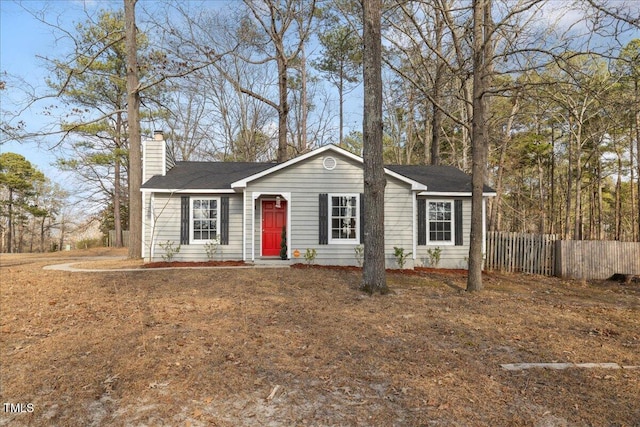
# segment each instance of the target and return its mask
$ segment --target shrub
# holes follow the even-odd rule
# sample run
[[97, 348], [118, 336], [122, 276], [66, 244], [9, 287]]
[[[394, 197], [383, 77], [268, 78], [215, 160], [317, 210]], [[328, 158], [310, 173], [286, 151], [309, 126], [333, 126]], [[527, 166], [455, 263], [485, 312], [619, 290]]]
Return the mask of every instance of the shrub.
[[213, 260], [218, 250], [219, 244], [220, 246], [220, 241], [218, 237], [215, 238], [215, 239], [208, 242], [204, 245], [205, 250], [207, 257], [209, 260]]
[[402, 248], [394, 247], [394, 254], [396, 258], [397, 263], [400, 269], [404, 269], [404, 264], [405, 266], [406, 261], [412, 253], [413, 252], [407, 252], [406, 254], [404, 248]]
[[304, 257], [308, 265], [310, 265], [314, 263], [317, 253], [316, 249], [314, 247], [313, 249], [307, 248], [305, 253]]
[[364, 249], [363, 245], [359, 245], [355, 247], [354, 248], [354, 249], [356, 261], [359, 267], [363, 267]]
[[176, 254], [180, 252], [180, 250], [181, 246], [174, 247], [174, 242], [170, 241], [166, 241], [165, 243], [159, 243], [159, 245], [165, 252], [166, 253], [161, 256], [164, 261], [171, 262]]
[[437, 267], [440, 261], [442, 251], [440, 247], [437, 247], [433, 249], [428, 249], [427, 251], [429, 258], [429, 265], [434, 268]]
[[87, 238], [89, 239], [84, 239], [77, 242], [76, 241], [75, 247], [78, 249], [86, 249], [98, 247], [102, 247], [103, 246], [102, 239], [100, 238], [92, 238], [94, 239]]

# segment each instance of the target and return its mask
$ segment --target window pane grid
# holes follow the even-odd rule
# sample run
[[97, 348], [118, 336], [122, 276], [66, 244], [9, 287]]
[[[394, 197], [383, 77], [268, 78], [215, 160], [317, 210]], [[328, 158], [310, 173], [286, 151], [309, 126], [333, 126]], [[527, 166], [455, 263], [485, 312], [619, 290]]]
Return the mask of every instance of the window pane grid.
[[428, 202], [429, 212], [428, 218], [429, 240], [432, 241], [440, 241], [444, 242], [448, 241], [452, 241], [452, 202]]
[[192, 214], [193, 222], [193, 240], [212, 240], [216, 238], [217, 234], [217, 199], [200, 199], [193, 201], [193, 210]]
[[332, 196], [331, 199], [332, 208], [331, 229], [331, 239], [356, 239], [357, 219], [357, 196]]

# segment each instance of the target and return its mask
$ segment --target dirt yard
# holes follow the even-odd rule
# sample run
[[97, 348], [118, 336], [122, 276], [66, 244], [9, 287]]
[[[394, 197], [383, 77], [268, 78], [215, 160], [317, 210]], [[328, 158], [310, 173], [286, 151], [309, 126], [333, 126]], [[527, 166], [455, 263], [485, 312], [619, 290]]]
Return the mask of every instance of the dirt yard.
[[[75, 256], [114, 255], [108, 250], [40, 256], [0, 255], [1, 402], [0, 425], [113, 426], [495, 426], [640, 426], [640, 284], [608, 282], [581, 283], [537, 276], [486, 274], [484, 292], [464, 293], [465, 278], [459, 274], [387, 275], [393, 295], [371, 297], [358, 291], [360, 272], [320, 269], [265, 269], [227, 268], [81, 272], [42, 270], [45, 265], [72, 262]], [[500, 364], [525, 362], [616, 363], [627, 368], [611, 369], [573, 367], [561, 370], [539, 368], [507, 372]], [[84, 268], [138, 268], [139, 261], [86, 261], [77, 265]]]

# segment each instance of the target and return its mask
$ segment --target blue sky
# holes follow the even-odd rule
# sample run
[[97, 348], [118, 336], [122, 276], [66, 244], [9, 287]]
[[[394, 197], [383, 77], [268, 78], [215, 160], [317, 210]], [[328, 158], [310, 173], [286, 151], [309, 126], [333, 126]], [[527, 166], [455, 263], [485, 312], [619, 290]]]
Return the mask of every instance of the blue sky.
[[[71, 50], [67, 40], [59, 38], [60, 32], [35, 19], [26, 9], [36, 12], [45, 12], [44, 16], [48, 22], [58, 22], [62, 28], [73, 29], [73, 24], [86, 21], [87, 17], [102, 9], [122, 7], [122, 0], [68, 0], [42, 1], [30, 0], [24, 1], [0, 0], [0, 65], [1, 79], [6, 80], [5, 74], [18, 76], [41, 93], [47, 89], [45, 81], [46, 76], [45, 61], [37, 56], [57, 58]], [[63, 185], [68, 178], [51, 165], [55, 160], [54, 154], [47, 150], [47, 146], [57, 141], [56, 137], [50, 137], [42, 144], [32, 141], [20, 143], [6, 143], [0, 146], [0, 152], [12, 151], [23, 155], [53, 181]], [[22, 96], [21, 89], [7, 84], [7, 89], [0, 93], [1, 110], [18, 110]], [[41, 113], [45, 103], [39, 103], [24, 113], [24, 117], [30, 129], [39, 129], [47, 122]], [[352, 115], [345, 117], [352, 125], [361, 120], [362, 102], [356, 102], [350, 108]], [[556, 0], [549, 4], [549, 21], [558, 16], [558, 4], [567, 4], [562, 0]], [[569, 21], [565, 25], [578, 21], [579, 15], [563, 13], [559, 19]], [[138, 10], [154, 7], [155, 2], [151, 0], [140, 0]], [[632, 8], [638, 7], [640, 12], [640, 0], [632, 0]], [[233, 4], [232, 1], [216, 0], [217, 5], [225, 3]], [[351, 95], [351, 101], [358, 97]], [[53, 102], [48, 99], [47, 104]]]
[[[87, 15], [99, 9], [121, 4], [121, 1], [90, 1], [70, 0], [48, 1], [22, 1], [0, 0], [0, 69], [3, 79], [8, 81], [6, 90], [0, 93], [0, 101], [3, 110], [15, 111], [23, 105], [24, 94], [21, 92], [30, 85], [41, 94], [47, 90], [45, 79], [47, 75], [44, 60], [38, 57], [57, 57], [68, 50], [64, 39], [57, 38], [52, 28], [37, 20], [24, 8], [34, 11], [46, 11], [47, 21], [59, 22], [64, 28], [70, 28], [75, 23], [84, 21]], [[15, 152], [22, 155], [44, 173], [52, 181], [64, 186], [70, 178], [51, 165], [55, 160], [54, 154], [47, 149], [46, 144], [39, 144], [35, 141], [26, 141], [21, 143], [9, 142], [0, 145], [0, 152]], [[30, 129], [39, 129], [48, 122], [42, 115], [42, 109], [45, 103], [38, 103], [23, 113], [23, 117]], [[14, 78], [7, 78], [6, 74], [17, 76], [29, 85], [14, 86]], [[53, 136], [41, 142], [52, 143], [56, 141]], [[45, 104], [51, 104], [51, 99]]]
[[[7, 90], [0, 92], [2, 110], [19, 111], [25, 98], [23, 90], [32, 86], [37, 93], [50, 93], [45, 80], [48, 75], [43, 57], [60, 59], [64, 55], [72, 50], [68, 39], [61, 38], [61, 31], [49, 26], [35, 18], [29, 11], [42, 14], [46, 20], [72, 32], [75, 24], [86, 21], [88, 17], [103, 9], [122, 7], [122, 0], [72, 0], [38, 1], [0, 0], [0, 71], [3, 75], [2, 80], [7, 80]], [[40, 141], [8, 142], [0, 145], [0, 152], [15, 152], [24, 156], [50, 179], [66, 187], [70, 185], [70, 176], [61, 172], [51, 164], [55, 162], [55, 154], [47, 149], [59, 140], [54, 135]], [[34, 105], [20, 116], [27, 122], [28, 131], [38, 131], [51, 122], [42, 113], [44, 107], [55, 102], [52, 98]], [[142, 15], [150, 12], [159, 3], [153, 0], [141, 0], [137, 7], [137, 14]], [[356, 118], [346, 118], [355, 124], [361, 119], [362, 102], [358, 102]], [[7, 76], [17, 76], [29, 84], [19, 88], [13, 85], [15, 79]], [[221, 0], [208, 0], [208, 3], [218, 6], [227, 3], [231, 7], [235, 1]]]

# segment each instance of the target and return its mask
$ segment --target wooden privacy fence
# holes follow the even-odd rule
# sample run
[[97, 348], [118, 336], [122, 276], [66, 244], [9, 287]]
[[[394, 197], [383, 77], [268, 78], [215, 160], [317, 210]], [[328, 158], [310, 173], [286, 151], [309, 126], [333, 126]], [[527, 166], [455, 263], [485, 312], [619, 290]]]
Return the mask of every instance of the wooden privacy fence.
[[[115, 244], [115, 236], [116, 238], [115, 230], [109, 230], [108, 235], [107, 247], [113, 247]], [[129, 231], [127, 230], [123, 230], [122, 233], [122, 242], [124, 247], [128, 247], [129, 245]]]
[[490, 270], [498, 270], [508, 272], [521, 272], [533, 274], [550, 275], [555, 275], [555, 248], [554, 243], [559, 237], [554, 234], [538, 234], [507, 232], [487, 232], [485, 269]]
[[556, 276], [578, 279], [609, 279], [613, 274], [640, 275], [640, 242], [600, 241], [576, 241], [570, 240], [562, 241], [558, 240], [556, 244]]
[[485, 269], [490, 270], [497, 270], [507, 272], [520, 272], [545, 275], [554, 275], [567, 278], [582, 279], [609, 279], [613, 274], [634, 275], [640, 275], [640, 242], [598, 241], [560, 240], [558, 235], [552, 234], [536, 234], [505, 232], [487, 232]]

